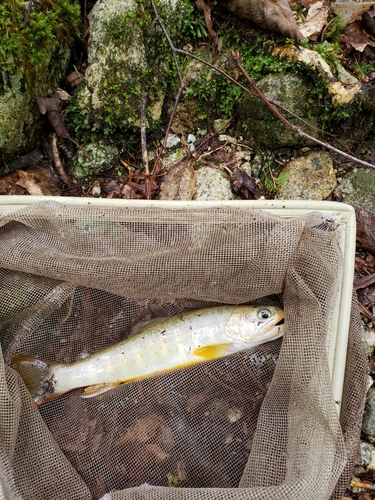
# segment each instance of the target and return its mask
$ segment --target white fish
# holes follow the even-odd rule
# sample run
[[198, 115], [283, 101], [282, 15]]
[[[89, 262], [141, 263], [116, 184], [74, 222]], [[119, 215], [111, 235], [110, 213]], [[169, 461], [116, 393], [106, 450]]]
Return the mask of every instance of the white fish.
[[92, 354], [83, 359], [70, 364], [57, 363], [21, 354], [13, 357], [12, 364], [24, 380], [38, 406], [74, 389], [85, 387], [82, 397], [91, 397], [111, 389], [122, 383], [129, 382], [171, 370], [219, 358], [232, 353], [249, 348], [280, 337], [283, 333], [283, 322], [284, 314], [281, 308], [269, 306], [219, 306], [210, 308], [201, 309], [166, 318], [159, 318], [137, 325], [125, 340], [97, 353]]

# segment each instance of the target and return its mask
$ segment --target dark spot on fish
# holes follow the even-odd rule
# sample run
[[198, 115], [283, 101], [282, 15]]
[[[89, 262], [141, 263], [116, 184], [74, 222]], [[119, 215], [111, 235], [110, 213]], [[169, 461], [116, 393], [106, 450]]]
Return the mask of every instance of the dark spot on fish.
[[122, 355], [124, 355], [124, 352], [122, 352]]
[[142, 337], [143, 341], [145, 338], [146, 337]]
[[166, 330], [164, 330], [160, 332], [160, 334], [165, 335]]
[[54, 374], [53, 374], [50, 379], [47, 380], [47, 391], [50, 395], [51, 394], [55, 392], [54, 381]]

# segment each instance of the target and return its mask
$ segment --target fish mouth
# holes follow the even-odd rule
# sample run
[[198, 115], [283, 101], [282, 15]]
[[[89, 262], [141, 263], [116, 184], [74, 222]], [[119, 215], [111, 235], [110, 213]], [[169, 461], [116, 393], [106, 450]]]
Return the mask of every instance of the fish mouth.
[[275, 339], [283, 335], [284, 331], [284, 317], [283, 317], [276, 323], [275, 324], [272, 329], [273, 335], [275, 335]]

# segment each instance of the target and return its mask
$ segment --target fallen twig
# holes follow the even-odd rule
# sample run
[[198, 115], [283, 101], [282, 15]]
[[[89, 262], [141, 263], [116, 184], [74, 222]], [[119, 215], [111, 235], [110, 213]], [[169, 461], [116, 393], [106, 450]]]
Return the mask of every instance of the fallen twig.
[[[159, 24], [166, 38], [171, 49], [176, 69], [180, 83], [179, 89], [176, 95], [174, 105], [169, 121], [164, 138], [163, 144], [157, 155], [155, 159], [153, 168], [151, 174], [151, 181], [149, 184], [150, 186], [155, 183], [156, 179], [160, 172], [162, 168], [162, 156], [166, 150], [166, 146], [168, 138], [175, 114], [176, 114], [177, 107], [183, 92], [186, 88], [186, 86], [183, 80], [182, 75], [176, 55], [175, 48], [173, 43], [159, 14], [155, 4], [154, 0], [150, 0], [155, 14], [155, 19]], [[147, 197], [148, 199], [151, 195], [148, 188], [147, 193]]]
[[70, 188], [74, 186], [74, 184], [67, 175], [63, 166], [58, 149], [57, 136], [55, 132], [52, 134], [51, 147], [53, 161], [57, 174], [62, 181]]
[[146, 133], [147, 119], [146, 114], [147, 100], [148, 96], [147, 92], [142, 92], [141, 101], [141, 140], [142, 162], [143, 166], [147, 175], [149, 175], [149, 167], [147, 147], [147, 138]]

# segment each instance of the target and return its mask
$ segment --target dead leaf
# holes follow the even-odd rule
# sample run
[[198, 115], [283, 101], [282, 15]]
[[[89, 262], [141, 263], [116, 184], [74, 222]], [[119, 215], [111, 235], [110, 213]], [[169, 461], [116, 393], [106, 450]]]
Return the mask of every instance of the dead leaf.
[[70, 138], [70, 135], [65, 125], [65, 119], [61, 109], [61, 102], [68, 100], [67, 98], [68, 94], [63, 91], [58, 91], [51, 95], [52, 96], [39, 97], [36, 99], [39, 110], [42, 114], [46, 114], [48, 119], [56, 134], [60, 138]]
[[15, 172], [0, 178], [0, 195], [23, 195], [28, 194], [26, 189], [21, 186], [17, 184], [19, 177], [18, 172]]
[[158, 415], [152, 414], [145, 417], [141, 418], [137, 420], [128, 428], [126, 432], [119, 437], [115, 442], [115, 446], [120, 446], [130, 441], [135, 441], [140, 443], [144, 443], [151, 439], [155, 437], [162, 423], [162, 418]]
[[230, 175], [231, 188], [234, 192], [238, 194], [244, 199], [264, 199], [264, 196], [258, 186], [253, 179], [248, 176], [246, 172], [236, 167], [235, 167]]
[[327, 23], [328, 15], [330, 10], [330, 6], [321, 1], [314, 3], [310, 6], [306, 20], [303, 24], [299, 26], [301, 32], [306, 38], [315, 35], [319, 35]]
[[84, 76], [81, 72], [77, 71], [72, 71], [66, 78], [66, 79], [68, 83], [72, 88], [77, 86], [82, 80]]
[[352, 23], [346, 27], [343, 31], [344, 36], [340, 39], [343, 41], [351, 45], [354, 49], [360, 52], [363, 52], [367, 45], [375, 47], [375, 42], [370, 39], [363, 31], [360, 22], [356, 21], [357, 22]]
[[373, 36], [375, 36], [375, 20], [373, 17], [372, 18], [368, 12], [365, 12], [362, 16], [362, 23], [363, 27], [367, 33]]
[[343, 23], [343, 27], [344, 27], [353, 22], [365, 12], [369, 10], [375, 3], [375, 2], [345, 2], [341, 3], [335, 2], [331, 3], [332, 8], [336, 15], [339, 15]]
[[362, 248], [374, 254], [375, 254], [375, 215], [372, 214], [364, 210], [355, 208], [356, 216], [357, 230], [356, 232], [357, 244]]
[[210, 39], [213, 45], [213, 54], [214, 58], [220, 51], [220, 43], [219, 38], [217, 34], [213, 28], [213, 24], [211, 16], [211, 10], [208, 4], [203, 0], [196, 0], [196, 5], [198, 9], [204, 13], [205, 21], [208, 31]]
[[161, 183], [159, 195], [158, 199], [163, 200], [192, 200], [196, 190], [196, 177], [191, 163], [181, 162], [171, 167]]
[[47, 167], [38, 166], [32, 169], [26, 170], [19, 170], [0, 179], [0, 195], [26, 195], [60, 196], [60, 192], [58, 187], [58, 183], [56, 179]]
[[280, 33], [286, 37], [299, 41], [304, 39], [305, 37], [301, 32], [298, 27], [292, 11], [287, 0], [220, 0], [217, 2], [238, 17], [248, 19], [252, 21], [262, 28]]

